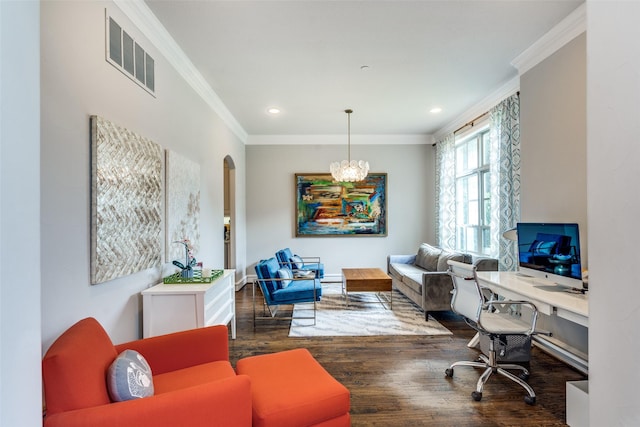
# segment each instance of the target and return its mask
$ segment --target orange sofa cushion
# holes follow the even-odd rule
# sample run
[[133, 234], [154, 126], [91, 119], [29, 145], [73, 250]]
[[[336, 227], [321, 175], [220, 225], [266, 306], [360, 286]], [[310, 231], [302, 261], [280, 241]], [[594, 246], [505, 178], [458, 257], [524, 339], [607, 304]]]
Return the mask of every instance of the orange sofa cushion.
[[[105, 374], [110, 365], [117, 356], [113, 343], [99, 323], [94, 318], [87, 318], [78, 322], [64, 333], [52, 344], [43, 360], [43, 379], [45, 392], [47, 396], [47, 413], [51, 414], [71, 410], [109, 404], [110, 400], [106, 385]], [[81, 388], [75, 380], [78, 376], [83, 379]], [[67, 372], [74, 372], [74, 376], [68, 376]]]
[[251, 387], [253, 411], [253, 427], [289, 427], [321, 425], [326, 426], [350, 426], [350, 392], [328, 373], [313, 357], [306, 348], [287, 351], [244, 358], [238, 361], [236, 368], [238, 374], [248, 375], [251, 379]]
[[121, 426], [150, 427], [210, 427], [214, 426], [235, 427], [251, 427], [251, 414], [250, 380], [245, 375], [223, 379], [217, 382], [195, 386], [178, 392], [159, 394], [149, 398], [137, 399], [49, 415], [45, 418], [44, 427], [112, 427]]
[[229, 361], [228, 346], [228, 331], [226, 327], [209, 327], [188, 330], [119, 344], [115, 346], [118, 353], [128, 349], [136, 350], [143, 355], [151, 367], [154, 375], [160, 374], [213, 361], [223, 360]]
[[236, 376], [236, 374], [231, 365], [228, 361], [216, 361], [170, 372], [153, 376], [154, 388], [156, 395], [197, 385], [209, 383]]

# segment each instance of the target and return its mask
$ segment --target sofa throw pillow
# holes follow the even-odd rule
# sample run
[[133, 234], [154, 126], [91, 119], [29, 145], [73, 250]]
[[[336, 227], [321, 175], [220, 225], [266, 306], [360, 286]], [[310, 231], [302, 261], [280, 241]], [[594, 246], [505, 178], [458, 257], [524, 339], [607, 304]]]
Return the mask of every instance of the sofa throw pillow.
[[304, 263], [301, 257], [297, 255], [295, 255], [290, 258], [290, 262], [292, 263], [292, 268], [299, 269], [300, 269], [303, 267]]
[[278, 281], [278, 284], [279, 288], [284, 289], [290, 285], [292, 277], [292, 273], [290, 269], [288, 268], [280, 268], [277, 272], [278, 279], [279, 278], [283, 280]]
[[441, 249], [432, 246], [425, 243], [420, 245], [416, 258], [415, 263], [416, 266], [423, 268], [428, 271], [437, 271], [438, 261], [439, 256], [442, 251]]
[[461, 262], [468, 262], [464, 254], [457, 252], [451, 252], [443, 250], [440, 254], [436, 271], [447, 271], [449, 267], [447, 262], [450, 260]]
[[117, 402], [146, 397], [154, 395], [154, 388], [151, 369], [144, 357], [137, 351], [128, 349], [119, 354], [109, 367], [107, 375], [107, 381], [108, 391], [112, 401]]

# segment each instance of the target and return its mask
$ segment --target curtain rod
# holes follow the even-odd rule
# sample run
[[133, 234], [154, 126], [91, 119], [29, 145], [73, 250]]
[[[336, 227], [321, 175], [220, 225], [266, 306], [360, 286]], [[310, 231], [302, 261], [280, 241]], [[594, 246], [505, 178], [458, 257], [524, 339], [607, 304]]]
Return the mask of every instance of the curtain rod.
[[[468, 126], [473, 126], [477, 120], [478, 120], [484, 117], [490, 113], [490, 111], [486, 111], [460, 127], [453, 132], [454, 135], [460, 131], [461, 130]], [[516, 97], [517, 95], [519, 98], [520, 93], [519, 89], [516, 93]]]
[[[474, 118], [470, 121], [461, 126], [453, 132], [453, 136], [461, 130], [469, 126], [473, 126], [475, 122], [476, 121], [484, 117], [490, 113], [488, 110], [480, 115]], [[434, 147], [438, 144], [433, 142], [432, 147]]]
[[474, 118], [470, 121], [466, 123], [457, 129], [453, 132], [454, 135], [463, 129], [469, 126], [474, 126], [475, 122], [480, 119], [484, 117], [489, 114], [489, 111], [487, 111], [478, 116]]
[[[474, 118], [470, 121], [466, 123], [454, 131], [453, 130], [453, 135], [454, 135], [463, 129], [469, 126], [473, 126], [477, 120], [478, 120], [484, 117], [489, 114], [490, 114], [490, 111], [487, 111]], [[519, 89], [515, 94], [518, 98], [519, 97], [520, 93]], [[434, 148], [437, 144], [438, 143], [433, 143], [432, 145]]]

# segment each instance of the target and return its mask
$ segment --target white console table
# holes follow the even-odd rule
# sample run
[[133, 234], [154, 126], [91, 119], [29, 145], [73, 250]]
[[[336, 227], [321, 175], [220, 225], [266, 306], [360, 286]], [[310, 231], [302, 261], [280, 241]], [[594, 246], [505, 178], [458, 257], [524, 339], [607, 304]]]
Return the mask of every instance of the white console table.
[[[547, 281], [530, 277], [526, 277], [513, 272], [478, 271], [477, 276], [479, 284], [490, 289], [495, 293], [508, 299], [517, 300], [526, 300], [532, 302], [536, 307], [539, 313], [551, 316], [557, 316], [588, 328], [589, 307], [587, 294], [579, 294], [567, 292], [567, 289]], [[588, 373], [588, 361], [584, 355], [578, 354], [564, 347], [559, 343], [543, 335], [536, 335], [533, 339], [538, 346], [585, 373]]]
[[233, 340], [236, 338], [235, 293], [234, 279], [236, 270], [228, 269], [219, 278], [208, 284], [159, 284], [143, 291], [143, 334], [144, 338], [180, 331], [214, 325], [230, 325]]

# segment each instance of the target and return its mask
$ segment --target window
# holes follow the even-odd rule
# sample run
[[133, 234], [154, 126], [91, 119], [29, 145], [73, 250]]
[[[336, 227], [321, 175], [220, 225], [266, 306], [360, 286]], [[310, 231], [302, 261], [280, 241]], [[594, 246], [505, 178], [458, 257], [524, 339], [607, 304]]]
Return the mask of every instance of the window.
[[491, 204], [489, 141], [489, 126], [482, 128], [464, 136], [455, 145], [455, 176], [456, 194], [455, 198], [456, 214], [456, 249], [461, 251], [487, 255], [491, 253]]
[[467, 252], [499, 259], [500, 269], [507, 271], [517, 268], [517, 258], [514, 245], [502, 241], [502, 232], [511, 228], [520, 220], [520, 149], [519, 126], [519, 94], [515, 94], [502, 101], [486, 113], [461, 128], [467, 131], [446, 133], [435, 145], [436, 153], [436, 238], [439, 245], [447, 249]]

